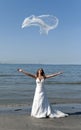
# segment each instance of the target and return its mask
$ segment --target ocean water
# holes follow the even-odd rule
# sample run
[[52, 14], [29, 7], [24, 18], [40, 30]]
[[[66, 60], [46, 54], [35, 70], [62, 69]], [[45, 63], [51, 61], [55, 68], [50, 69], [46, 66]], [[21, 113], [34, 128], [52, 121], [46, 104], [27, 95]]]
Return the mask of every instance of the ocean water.
[[33, 97], [34, 95], [36, 83], [35, 85], [35, 79], [31, 79], [33, 78], [27, 76], [23, 74], [18, 72], [17, 70], [18, 68], [22, 68], [22, 69], [31, 73], [35, 74], [38, 68], [43, 68], [45, 72], [45, 74], [49, 74], [54, 73], [61, 71], [65, 72], [62, 75], [54, 77], [50, 79], [46, 79], [45, 82], [45, 86], [48, 98], [51, 99], [79, 99], [80, 101], [81, 97], [81, 65], [51, 65], [33, 64], [0, 64], [0, 105], [3, 104], [3, 105], [8, 104], [32, 104]]

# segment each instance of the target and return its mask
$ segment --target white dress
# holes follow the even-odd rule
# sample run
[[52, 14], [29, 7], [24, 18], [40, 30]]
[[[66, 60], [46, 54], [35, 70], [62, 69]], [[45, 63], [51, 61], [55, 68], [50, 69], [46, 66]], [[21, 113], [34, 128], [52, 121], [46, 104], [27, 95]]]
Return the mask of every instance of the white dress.
[[38, 118], [50, 117], [51, 118], [58, 118], [68, 116], [68, 114], [66, 114], [58, 110], [53, 110], [53, 109], [49, 103], [48, 100], [48, 98], [47, 98], [44, 86], [44, 79], [41, 79], [41, 81], [38, 77], [36, 80], [36, 88], [34, 98], [31, 112], [31, 116]]

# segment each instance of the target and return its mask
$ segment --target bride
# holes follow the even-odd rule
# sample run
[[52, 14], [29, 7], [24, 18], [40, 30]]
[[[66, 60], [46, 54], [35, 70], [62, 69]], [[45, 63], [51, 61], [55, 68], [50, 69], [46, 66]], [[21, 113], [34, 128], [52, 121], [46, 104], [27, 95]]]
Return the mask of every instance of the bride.
[[44, 83], [45, 79], [49, 78], [54, 77], [63, 73], [64, 72], [60, 72], [48, 75], [45, 75], [44, 70], [40, 68], [39, 70], [38, 68], [36, 75], [23, 71], [25, 70], [19, 69], [18, 70], [18, 71], [24, 73], [24, 74], [33, 78], [36, 80], [36, 88], [33, 101], [31, 113], [31, 116], [38, 118], [43, 118], [47, 117], [54, 118], [58, 118], [68, 116], [68, 114], [66, 114], [58, 110], [53, 110], [53, 109], [49, 102], [48, 103], [48, 98], [47, 98], [44, 86]]

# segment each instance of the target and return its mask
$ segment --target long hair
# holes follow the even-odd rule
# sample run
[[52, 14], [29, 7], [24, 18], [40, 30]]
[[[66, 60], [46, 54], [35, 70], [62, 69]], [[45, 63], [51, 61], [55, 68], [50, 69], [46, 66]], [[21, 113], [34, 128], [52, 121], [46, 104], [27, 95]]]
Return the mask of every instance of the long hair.
[[39, 70], [41, 70], [41, 77], [42, 75], [45, 79], [45, 74], [43, 69], [41, 68], [37, 70], [36, 74], [37, 78], [39, 74]]

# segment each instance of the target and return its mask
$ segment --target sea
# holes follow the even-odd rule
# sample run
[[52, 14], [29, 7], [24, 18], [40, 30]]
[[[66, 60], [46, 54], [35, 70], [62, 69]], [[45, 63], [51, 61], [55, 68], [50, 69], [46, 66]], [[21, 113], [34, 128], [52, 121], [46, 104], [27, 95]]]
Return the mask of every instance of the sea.
[[39, 64], [0, 64], [0, 105], [11, 105], [16, 104], [14, 105], [21, 104], [27, 104], [31, 105], [33, 100], [36, 84], [35, 79], [32, 78], [25, 75], [24, 74], [17, 71], [18, 68], [22, 68], [23, 70], [33, 74], [36, 74], [37, 69], [42, 68], [44, 69], [45, 74], [52, 74], [61, 71], [63, 71], [63, 74], [60, 75], [55, 77], [51, 78], [45, 80], [45, 88], [47, 93], [48, 99], [59, 99], [76, 100], [74, 99], [80, 100], [81, 98], [81, 65], [57, 65]]

